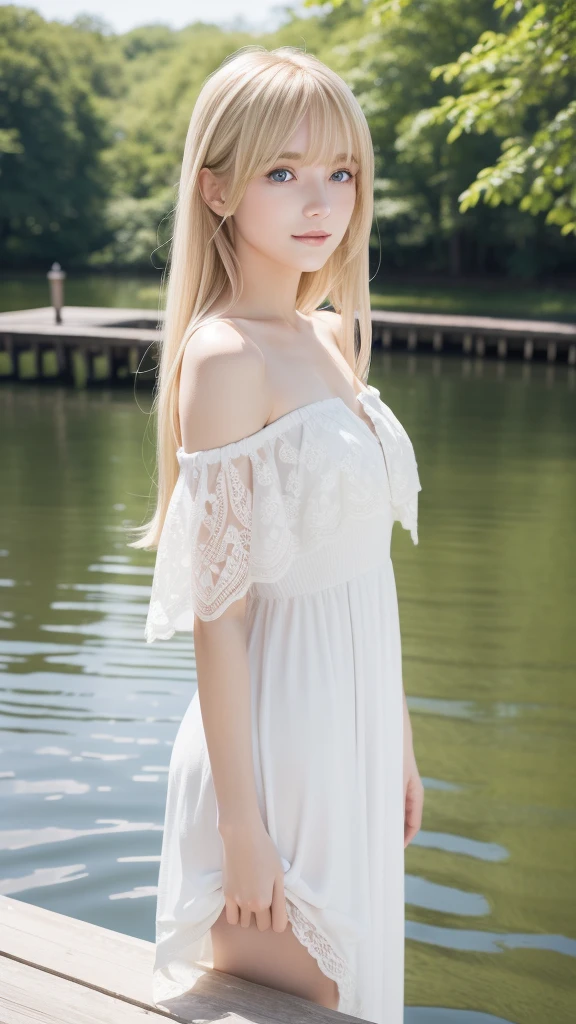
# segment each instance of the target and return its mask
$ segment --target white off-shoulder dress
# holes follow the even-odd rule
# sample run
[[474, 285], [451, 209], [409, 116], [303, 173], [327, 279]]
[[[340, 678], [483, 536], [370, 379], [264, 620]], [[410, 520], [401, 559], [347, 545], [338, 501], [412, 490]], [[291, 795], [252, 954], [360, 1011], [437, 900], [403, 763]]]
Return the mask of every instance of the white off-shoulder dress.
[[[370, 384], [358, 396], [365, 418], [335, 396], [292, 410], [250, 436], [217, 448], [190, 453], [178, 448], [179, 472], [158, 547], [145, 635], [148, 643], [193, 629], [194, 613], [204, 620], [215, 620], [231, 603], [246, 594], [247, 645], [250, 670], [254, 770], [262, 819], [282, 858], [287, 912], [294, 932], [339, 989], [339, 1010], [381, 1024], [402, 1024], [404, 996], [404, 845], [402, 661], [397, 596], [390, 549], [393, 522], [398, 519], [417, 545], [418, 467], [406, 430]], [[158, 888], [153, 996], [157, 1005], [192, 988], [191, 962], [212, 963], [211, 926], [224, 908], [221, 837], [217, 829], [217, 807], [197, 691], [180, 724], [171, 756]]]

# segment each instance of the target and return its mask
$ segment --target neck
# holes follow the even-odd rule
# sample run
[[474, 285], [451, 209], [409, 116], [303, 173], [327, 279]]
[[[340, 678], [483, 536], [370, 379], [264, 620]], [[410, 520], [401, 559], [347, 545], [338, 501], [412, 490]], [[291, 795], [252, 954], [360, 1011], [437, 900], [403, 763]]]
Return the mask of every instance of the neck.
[[240, 296], [232, 308], [228, 311], [231, 316], [242, 318], [279, 322], [297, 329], [301, 324], [301, 319], [296, 310], [297, 293], [302, 271], [274, 261], [257, 250], [236, 232], [234, 241], [235, 249], [241, 272], [242, 288]]

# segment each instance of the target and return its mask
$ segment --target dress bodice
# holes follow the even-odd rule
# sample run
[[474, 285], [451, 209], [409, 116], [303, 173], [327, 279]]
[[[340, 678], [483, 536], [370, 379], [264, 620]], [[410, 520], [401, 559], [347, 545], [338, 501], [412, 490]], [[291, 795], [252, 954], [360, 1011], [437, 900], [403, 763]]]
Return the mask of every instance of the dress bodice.
[[417, 495], [421, 488], [413, 446], [406, 431], [370, 384], [357, 396], [375, 431], [339, 397], [326, 398], [292, 410], [249, 436], [220, 447], [190, 453], [178, 448], [179, 475], [168, 508], [159, 542], [145, 633], [147, 642], [170, 637], [177, 630], [193, 630], [194, 614], [205, 620], [214, 619], [249, 590], [269, 596], [287, 596], [344, 579], [368, 566], [370, 559], [388, 554], [391, 523], [398, 519], [417, 545]]

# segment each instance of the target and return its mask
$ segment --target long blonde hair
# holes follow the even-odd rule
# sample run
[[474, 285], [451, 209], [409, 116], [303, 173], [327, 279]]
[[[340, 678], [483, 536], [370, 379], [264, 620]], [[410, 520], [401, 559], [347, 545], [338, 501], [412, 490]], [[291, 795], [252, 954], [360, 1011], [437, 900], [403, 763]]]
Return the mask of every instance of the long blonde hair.
[[[131, 530], [142, 536], [128, 546], [149, 549], [157, 547], [179, 468], [175, 450], [182, 444], [178, 411], [178, 389], [182, 357], [191, 333], [201, 324], [213, 318], [209, 311], [229, 287], [231, 308], [240, 293], [240, 272], [227, 219], [233, 215], [250, 180], [272, 168], [305, 115], [309, 117], [311, 143], [306, 162], [334, 162], [339, 135], [346, 139], [348, 160], [353, 155], [359, 164], [354, 212], [342, 241], [320, 270], [302, 273], [297, 294], [297, 309], [308, 316], [327, 298], [342, 319], [341, 346], [345, 357], [363, 383], [367, 379], [372, 343], [369, 286], [368, 244], [373, 218], [374, 153], [366, 117], [351, 90], [341, 78], [321, 61], [296, 47], [284, 46], [271, 51], [254, 43], [230, 55], [205, 81], [193, 110], [185, 144], [170, 253], [165, 317], [156, 394], [153, 405], [157, 407], [157, 453], [158, 493], [155, 513], [149, 522]], [[205, 166], [226, 180], [226, 207], [222, 219], [203, 201], [198, 185], [198, 173]]]

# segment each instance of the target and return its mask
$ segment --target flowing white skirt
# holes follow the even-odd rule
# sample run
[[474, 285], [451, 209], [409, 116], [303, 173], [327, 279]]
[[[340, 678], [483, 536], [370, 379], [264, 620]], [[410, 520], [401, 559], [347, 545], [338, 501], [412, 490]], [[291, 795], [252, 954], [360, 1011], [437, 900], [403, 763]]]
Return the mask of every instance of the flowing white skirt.
[[[295, 934], [317, 960], [324, 973], [339, 983], [339, 1010], [379, 1024], [402, 1024], [404, 993], [404, 821], [402, 774], [403, 736], [401, 646], [396, 586], [390, 555], [348, 581], [280, 599], [249, 594], [247, 609], [248, 645], [251, 680], [254, 766], [262, 819], [283, 860], [287, 911]], [[153, 992], [156, 1004], [193, 989], [192, 961], [213, 962], [210, 929], [225, 905], [222, 883], [222, 847], [217, 825], [217, 809], [198, 697], [196, 692], [179, 727], [171, 757], [159, 880]]]

